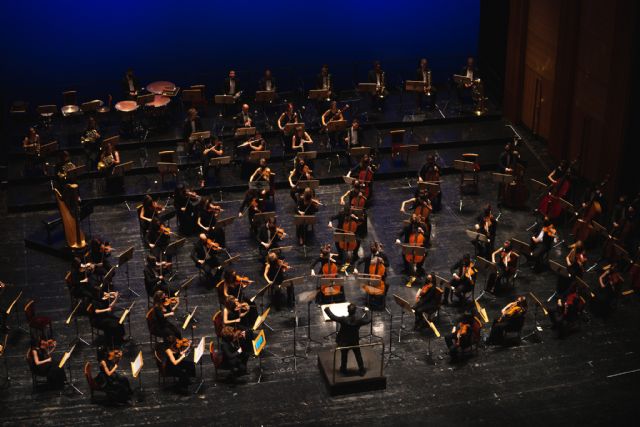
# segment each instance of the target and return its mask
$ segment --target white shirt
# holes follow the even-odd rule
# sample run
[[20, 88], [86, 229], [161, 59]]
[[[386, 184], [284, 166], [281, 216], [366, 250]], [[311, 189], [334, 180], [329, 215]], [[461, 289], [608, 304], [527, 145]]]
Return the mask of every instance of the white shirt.
[[196, 124], [195, 120], [192, 120], [190, 121], [191, 125], [191, 129], [192, 133], [195, 132], [196, 132]]
[[380, 73], [376, 73], [376, 83], [378, 86], [381, 85], [381, 75]]
[[129, 78], [127, 78], [128, 82], [129, 90], [131, 92], [135, 92], [135, 88], [133, 83], [133, 79]]
[[328, 76], [324, 76], [323, 79], [323, 89], [329, 89], [329, 85]]
[[467, 68], [466, 77], [472, 80], [474, 79], [473, 72], [471, 69]]
[[428, 72], [423, 70], [422, 72], [423, 78], [423, 82], [425, 82], [426, 84], [427, 80]]
[[229, 86], [229, 93], [230, 95], [234, 95], [235, 94], [235, 90], [236, 84], [234, 79], [230, 79]]
[[272, 89], [272, 84], [271, 80], [266, 80], [265, 85], [265, 87], [267, 91], [271, 91]]
[[358, 134], [351, 126], [350, 131], [350, 144], [354, 146], [358, 144]]

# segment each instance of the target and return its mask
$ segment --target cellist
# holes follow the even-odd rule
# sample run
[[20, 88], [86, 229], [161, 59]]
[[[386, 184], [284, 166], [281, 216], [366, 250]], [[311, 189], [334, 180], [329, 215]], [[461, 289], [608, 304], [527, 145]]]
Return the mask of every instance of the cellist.
[[494, 243], [497, 230], [497, 224], [498, 222], [495, 216], [493, 215], [491, 205], [487, 205], [483, 211], [482, 214], [477, 217], [477, 221], [474, 227], [476, 232], [483, 235], [487, 238], [487, 243], [478, 238], [472, 241], [478, 255], [486, 259], [488, 259], [492, 253], [494, 247]]
[[357, 260], [358, 256], [357, 254], [360, 247], [361, 239], [364, 237], [358, 232], [361, 227], [362, 218], [354, 213], [349, 205], [345, 205], [342, 210], [335, 215], [331, 217], [328, 223], [328, 228], [334, 228], [333, 221], [339, 221], [335, 231], [350, 234], [354, 234], [356, 238], [353, 243], [336, 242], [335, 245], [339, 255], [340, 264], [355, 264]]
[[542, 215], [554, 219], [558, 218], [562, 212], [563, 208], [559, 200], [561, 198], [566, 198], [572, 183], [572, 174], [573, 162], [570, 166], [567, 161], [563, 160], [558, 167], [551, 172], [547, 177], [547, 179], [550, 183], [550, 190], [541, 200], [538, 207], [538, 212]]
[[601, 222], [601, 215], [604, 210], [604, 199], [602, 191], [608, 180], [608, 175], [596, 188], [591, 191], [587, 200], [582, 203], [579, 209], [575, 214], [576, 215], [575, 222], [572, 228], [572, 233], [577, 241], [582, 241], [586, 246], [593, 234], [593, 221]]
[[611, 264], [603, 268], [603, 273], [599, 276], [598, 285], [594, 293], [595, 296], [592, 301], [593, 312], [604, 317], [610, 315], [615, 306], [615, 302], [620, 293], [624, 279], [615, 264]]
[[521, 325], [527, 312], [527, 303], [526, 296], [519, 296], [516, 300], [506, 305], [501, 311], [500, 316], [495, 319], [492, 325], [489, 337], [487, 338], [486, 343], [489, 345], [501, 344], [504, 340], [506, 330], [512, 330]]
[[349, 177], [353, 177], [357, 178], [358, 182], [364, 186], [360, 189], [369, 203], [373, 194], [373, 180], [375, 171], [377, 167], [373, 164], [371, 156], [368, 154], [364, 154], [359, 163], [348, 172], [346, 176]]
[[455, 295], [459, 302], [465, 300], [465, 295], [473, 290], [475, 285], [478, 272], [470, 258], [470, 254], [464, 254], [462, 258], [451, 267], [452, 278], [449, 286], [445, 291], [444, 299], [447, 304], [453, 302], [453, 296]]
[[[331, 253], [331, 244], [326, 244], [321, 247], [320, 256], [314, 260], [310, 267], [311, 268], [310, 272], [311, 276], [316, 276], [315, 267], [320, 263], [320, 269], [318, 275], [324, 278], [337, 278], [339, 270], [338, 265], [335, 258], [338, 255]], [[337, 284], [333, 285], [329, 284], [323, 284], [320, 288], [316, 300], [317, 303], [322, 303], [341, 302], [345, 300], [344, 290], [342, 286]]]
[[[440, 182], [440, 168], [437, 166], [435, 156], [430, 154], [426, 159], [426, 163], [421, 168], [418, 174], [418, 182]], [[433, 204], [433, 209], [437, 211], [441, 209], [441, 199], [442, 195], [440, 187], [438, 185], [437, 190], [433, 189], [429, 190], [429, 198]]]
[[[402, 244], [402, 243], [413, 246], [419, 246], [424, 247], [426, 251], [428, 244], [428, 238], [425, 236], [427, 227], [416, 214], [412, 214], [411, 220], [409, 222], [400, 232], [396, 240], [396, 244]], [[424, 274], [423, 265], [427, 253], [423, 256], [419, 255], [405, 254], [403, 257], [405, 272], [411, 275], [406, 287], [410, 287], [417, 277], [414, 276]]]

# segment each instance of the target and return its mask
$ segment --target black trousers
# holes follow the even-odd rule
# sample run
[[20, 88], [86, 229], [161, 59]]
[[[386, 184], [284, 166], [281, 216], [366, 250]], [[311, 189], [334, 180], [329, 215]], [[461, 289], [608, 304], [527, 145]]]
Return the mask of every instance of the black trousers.
[[350, 349], [341, 349], [341, 363], [340, 370], [344, 372], [347, 368], [348, 358], [348, 354], [350, 350], [352, 350], [356, 359], [358, 366], [359, 370], [364, 370], [364, 364], [361, 353], [360, 348], [354, 348]]

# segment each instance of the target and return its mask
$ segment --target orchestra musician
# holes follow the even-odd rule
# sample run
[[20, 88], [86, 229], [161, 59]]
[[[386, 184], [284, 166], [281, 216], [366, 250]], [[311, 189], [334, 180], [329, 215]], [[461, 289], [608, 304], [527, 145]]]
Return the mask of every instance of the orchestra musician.
[[302, 152], [306, 151], [305, 144], [313, 144], [313, 141], [310, 135], [306, 132], [302, 126], [297, 126], [293, 134], [292, 139], [291, 149], [296, 152]]
[[563, 211], [563, 207], [559, 200], [561, 198], [567, 198], [571, 189], [571, 185], [573, 180], [573, 165], [575, 161], [570, 164], [566, 160], [562, 160], [561, 163], [546, 177], [550, 184], [548, 193], [540, 200], [537, 210], [541, 215], [554, 219], [558, 218]]
[[154, 255], [148, 255], [146, 259], [146, 264], [143, 272], [144, 278], [145, 289], [149, 297], [154, 296], [156, 292], [160, 290], [167, 295], [173, 296], [177, 290], [176, 288], [171, 286], [165, 279], [165, 275], [171, 272], [171, 264], [165, 261], [164, 260], [161, 264]]
[[87, 121], [87, 125], [80, 139], [80, 141], [84, 149], [88, 165], [93, 168], [97, 167], [98, 158], [99, 158], [101, 134], [97, 124], [96, 119], [92, 116], [90, 116]]
[[322, 114], [321, 119], [321, 123], [324, 129], [327, 129], [328, 140], [327, 144], [329, 148], [335, 148], [338, 143], [338, 131], [329, 131], [328, 128], [328, 123], [334, 121], [339, 121], [344, 120], [344, 116], [343, 112], [346, 108], [339, 109], [336, 101], [331, 101], [328, 109]]
[[250, 111], [250, 106], [246, 103], [241, 106], [241, 111], [235, 119], [236, 123], [236, 127], [254, 127], [253, 120], [253, 116]]
[[157, 217], [153, 217], [149, 225], [149, 227], [146, 233], [146, 241], [151, 253], [158, 258], [162, 258], [170, 242], [171, 235], [172, 231]]
[[549, 315], [552, 325], [552, 329], [556, 330], [559, 338], [563, 338], [567, 335], [578, 320], [585, 304], [583, 299], [578, 295], [576, 283], [573, 283], [565, 294], [556, 299], [556, 303], [555, 310], [549, 310]]
[[200, 232], [204, 232], [207, 236], [216, 240], [224, 248], [226, 241], [224, 233], [224, 228], [216, 227], [217, 219], [218, 215], [224, 210], [219, 205], [214, 204], [211, 197], [202, 198], [198, 208], [198, 217], [196, 223]]
[[370, 243], [370, 253], [367, 255], [359, 259], [355, 265], [354, 273], [358, 273], [359, 271], [357, 267], [362, 264], [363, 268], [362, 271], [366, 273], [370, 272], [371, 263], [373, 258], [379, 258], [382, 262], [385, 267], [389, 267], [390, 263], [388, 256], [384, 253], [382, 245], [380, 242], [375, 241]]
[[195, 243], [191, 254], [191, 258], [194, 262], [196, 268], [204, 272], [206, 283], [212, 286], [219, 281], [222, 273], [221, 263], [218, 257], [218, 252], [224, 249], [213, 239], [209, 239], [205, 233], [200, 233], [198, 240]]
[[340, 328], [336, 336], [336, 343], [338, 347], [348, 347], [341, 350], [341, 362], [339, 372], [343, 375], [347, 375], [348, 352], [352, 349], [358, 365], [358, 372], [360, 376], [364, 376], [366, 371], [359, 346], [359, 333], [360, 327], [371, 323], [371, 313], [367, 307], [364, 308], [365, 312], [363, 316], [356, 316], [356, 307], [353, 303], [348, 305], [348, 316], [337, 316], [332, 312], [330, 306], [324, 309], [325, 314], [332, 320], [340, 324]]
[[462, 258], [453, 265], [450, 269], [452, 276], [449, 287], [445, 289], [445, 303], [450, 304], [453, 302], [454, 295], [458, 301], [462, 302], [467, 301], [466, 296], [473, 291], [475, 285], [478, 272], [470, 258], [470, 254], [464, 254]]
[[228, 296], [232, 296], [241, 302], [245, 302], [243, 291], [245, 287], [254, 282], [247, 277], [238, 275], [235, 270], [228, 268], [224, 271], [223, 277], [221, 301], [226, 301]]
[[75, 179], [69, 176], [68, 172], [76, 167], [74, 163], [71, 160], [69, 152], [65, 150], [60, 152], [59, 160], [56, 164], [55, 168], [55, 172], [57, 179], [58, 188], [62, 188], [65, 184], [70, 183], [75, 183]]
[[[429, 245], [429, 239], [426, 233], [429, 227], [421, 219], [418, 215], [412, 214], [411, 218], [408, 224], [404, 226], [398, 234], [395, 243], [398, 244], [402, 244], [402, 243], [413, 246], [421, 246], [427, 249]], [[426, 256], [421, 256], [423, 257], [405, 255], [403, 258], [405, 272], [409, 274], [423, 275], [424, 271], [423, 266]]]
[[277, 227], [276, 217], [274, 216], [268, 218], [266, 222], [260, 227], [257, 234], [259, 245], [259, 251], [262, 259], [266, 259], [267, 256], [270, 250], [278, 248], [280, 243], [287, 235], [283, 228]]
[[355, 238], [355, 242], [336, 242], [335, 245], [339, 255], [339, 261], [343, 266], [344, 271], [350, 265], [354, 265], [358, 259], [358, 253], [361, 242], [361, 238], [363, 238], [361, 225], [362, 221], [362, 216], [353, 212], [350, 205], [344, 205], [342, 209], [335, 215], [331, 217], [328, 223], [328, 228], [334, 228], [333, 221], [339, 221], [335, 231], [347, 234], [353, 234]]
[[355, 117], [352, 121], [351, 126], [347, 130], [347, 134], [344, 139], [346, 146], [348, 150], [354, 147], [360, 147], [365, 146], [364, 133], [360, 125], [360, 121]]
[[543, 221], [542, 227], [538, 233], [531, 237], [532, 249], [530, 256], [534, 261], [532, 267], [536, 273], [542, 271], [543, 263], [545, 257], [551, 249], [556, 238], [557, 232], [549, 217], [545, 217]]
[[139, 209], [138, 215], [141, 233], [143, 238], [143, 242], [146, 244], [148, 243], [147, 237], [147, 233], [149, 229], [151, 223], [153, 219], [160, 215], [164, 217], [163, 213], [165, 208], [155, 201], [153, 199], [148, 193], [143, 199], [142, 203]]
[[166, 340], [172, 337], [182, 338], [180, 328], [173, 323], [170, 319], [175, 317], [175, 310], [177, 309], [179, 302], [179, 298], [175, 297], [169, 297], [166, 293], [161, 290], [157, 290], [153, 295], [152, 328], [151, 333]]
[[467, 77], [470, 81], [469, 83], [465, 83], [462, 87], [457, 86], [457, 90], [458, 98], [461, 105], [465, 96], [469, 97], [469, 92], [480, 78], [479, 71], [475, 64], [475, 61], [473, 57], [469, 56], [467, 59], [466, 65], [460, 70], [460, 75]]
[[46, 377], [48, 387], [52, 389], [62, 389], [67, 381], [66, 374], [63, 368], [59, 367], [58, 363], [54, 363], [51, 356], [56, 346], [55, 340], [41, 338], [36, 340], [32, 340], [31, 348], [29, 354], [28, 360], [31, 371], [37, 376]]
[[313, 170], [311, 168], [312, 165], [307, 163], [303, 157], [297, 157], [294, 167], [290, 172], [288, 178], [289, 183], [290, 187], [290, 195], [292, 199], [296, 202], [304, 189], [298, 186], [298, 182], [303, 181], [314, 180], [313, 174]]
[[186, 151], [189, 156], [196, 156], [201, 150], [200, 145], [202, 141], [196, 138], [192, 138], [192, 134], [203, 131], [203, 127], [201, 119], [196, 108], [192, 107], [187, 110], [187, 116], [184, 121], [183, 126], [183, 140], [185, 141]]
[[509, 174], [513, 173], [517, 164], [519, 160], [519, 156], [516, 150], [515, 152], [511, 143], [507, 143], [504, 148], [504, 151], [500, 154], [499, 161], [500, 172], [505, 174]]
[[440, 288], [436, 286], [435, 277], [435, 273], [432, 272], [426, 275], [424, 283], [420, 289], [416, 292], [415, 299], [415, 303], [413, 307], [415, 314], [415, 318], [414, 329], [421, 329], [427, 326], [423, 316], [423, 312], [431, 322], [433, 320], [442, 302], [443, 296], [443, 292]]
[[137, 79], [134, 74], [133, 69], [129, 68], [126, 73], [122, 80], [122, 87], [124, 96], [128, 99], [134, 99], [138, 94], [140, 90], [140, 86]]
[[[280, 286], [285, 279], [286, 273], [291, 267], [284, 260], [279, 258], [277, 252], [269, 252], [266, 259], [263, 273], [263, 277], [268, 284], [271, 285], [271, 293], [276, 310], [280, 310], [282, 306], [282, 294]], [[291, 285], [286, 288], [286, 303], [287, 307], [292, 308], [295, 304], [295, 300], [294, 287]]]
[[256, 151], [263, 151], [267, 150], [266, 140], [262, 136], [260, 132], [256, 132], [254, 136], [236, 146], [235, 154], [237, 158], [241, 158], [241, 174], [243, 178], [247, 178], [250, 176], [253, 163], [249, 154]]
[[[328, 243], [321, 246], [321, 251], [319, 257], [314, 260], [310, 266], [310, 275], [314, 276], [318, 275], [322, 278], [337, 278], [339, 272], [338, 265], [335, 258], [338, 255], [331, 253], [331, 245]], [[345, 301], [344, 287], [340, 284], [324, 283], [320, 282], [320, 288], [316, 295], [316, 303], [321, 304], [326, 304]], [[320, 263], [320, 268], [317, 274], [315, 268]]]
[[516, 300], [508, 304], [502, 309], [499, 317], [495, 318], [491, 328], [490, 334], [486, 341], [486, 344], [491, 345], [498, 345], [504, 342], [505, 334], [508, 331], [516, 331], [521, 329], [524, 322], [528, 306], [526, 296], [519, 296]]
[[373, 64], [373, 68], [368, 72], [368, 79], [369, 83], [376, 83], [376, 88], [375, 93], [372, 94], [371, 102], [372, 108], [378, 111], [382, 111], [384, 104], [384, 98], [388, 95], [388, 91], [386, 87], [385, 76], [385, 72], [382, 70], [380, 61], [376, 60]]
[[276, 81], [272, 74], [271, 69], [265, 69], [263, 77], [259, 81], [258, 86], [260, 91], [271, 91], [276, 92]]
[[476, 218], [477, 222], [474, 227], [476, 232], [487, 237], [487, 243], [477, 238], [472, 241], [478, 255], [486, 259], [488, 259], [492, 253], [494, 248], [494, 244], [497, 228], [498, 221], [493, 215], [491, 206], [487, 205], [483, 211], [483, 213]]
[[41, 145], [40, 141], [40, 137], [34, 127], [30, 127], [27, 134], [24, 138], [22, 144], [23, 149], [26, 156], [25, 167], [25, 172], [26, 174], [38, 172], [43, 174], [44, 170], [44, 163], [40, 157], [40, 149]]
[[562, 296], [567, 292], [576, 277], [582, 278], [584, 274], [586, 261], [587, 261], [584, 245], [581, 241], [579, 241], [572, 245], [571, 246], [571, 250], [565, 258], [566, 268], [567, 266], [568, 278], [561, 275], [558, 277], [556, 289], [557, 294]]
[[598, 286], [596, 286], [594, 294], [596, 296], [592, 299], [591, 304], [594, 313], [603, 317], [608, 317], [614, 309], [624, 281], [623, 277], [618, 270], [617, 264], [610, 264], [609, 266], [605, 266], [602, 273], [598, 279]]
[[[290, 123], [299, 123], [301, 119], [299, 112], [295, 110], [295, 106], [293, 103], [289, 102], [285, 111], [281, 113], [277, 120], [277, 124], [279, 129], [284, 132], [285, 130], [285, 126]], [[292, 133], [290, 133], [285, 136], [288, 136]]]
[[507, 281], [514, 276], [517, 270], [518, 260], [519, 255], [512, 249], [512, 245], [510, 240], [506, 240], [503, 245], [491, 254], [491, 260], [497, 267], [497, 272], [491, 273], [487, 281], [486, 288], [485, 290], [490, 293], [495, 293], [496, 289], [506, 286]]
[[235, 100], [239, 99], [242, 93], [239, 79], [237, 78], [235, 70], [230, 70], [227, 78], [225, 79], [223, 89], [223, 94], [233, 96]]
[[89, 261], [94, 267], [94, 272], [101, 277], [105, 275], [112, 267], [110, 260], [112, 249], [108, 241], [96, 237], [91, 239], [89, 246]]
[[[400, 212], [407, 214], [410, 213], [417, 215], [422, 223], [425, 225], [425, 237], [427, 245], [430, 243], [431, 226], [430, 219], [430, 215], [433, 209], [427, 190], [417, 190], [416, 194], [413, 198], [403, 201], [400, 208]], [[411, 212], [407, 212], [407, 204], [411, 204], [410, 209]]]
[[[317, 212], [319, 207], [323, 204], [313, 197], [313, 189], [306, 187], [299, 199], [297, 205], [297, 214], [304, 216], [314, 216]], [[308, 225], [298, 225], [296, 228], [296, 236], [300, 246], [305, 245], [308, 232]]]
[[253, 310], [251, 305], [247, 302], [241, 301], [233, 295], [230, 295], [226, 297], [223, 310], [223, 323], [225, 326], [229, 326], [246, 331], [249, 338], [253, 340], [252, 328], [257, 316], [257, 312], [254, 305]]
[[327, 100], [333, 97], [333, 84], [332, 75], [330, 74], [328, 64], [322, 65], [320, 73], [316, 76], [316, 88], [320, 90], [324, 90], [328, 91], [328, 95]]
[[373, 184], [374, 174], [377, 169], [377, 165], [373, 161], [373, 157], [368, 154], [364, 154], [359, 163], [349, 170], [346, 176], [349, 177], [353, 177], [357, 178], [358, 182], [363, 185], [362, 190], [368, 204], [370, 203], [373, 195]]
[[98, 283], [96, 277], [93, 273], [93, 266], [89, 263], [83, 263], [81, 259], [77, 257], [74, 257], [71, 262], [70, 267], [69, 289], [73, 297], [87, 302], [85, 304], [86, 306], [97, 293]]
[[197, 211], [197, 207], [201, 201], [201, 196], [184, 186], [184, 184], [180, 183], [175, 188], [173, 199], [173, 203], [176, 213], [180, 232], [184, 235], [191, 235], [196, 231]]
[[476, 320], [471, 312], [465, 312], [458, 320], [453, 328], [451, 333], [445, 336], [445, 341], [452, 359], [457, 359], [461, 354], [465, 350], [471, 346], [473, 342], [473, 327]]
[[417, 110], [421, 111], [424, 98], [428, 98], [430, 105], [430, 109], [434, 109], [436, 105], [437, 97], [437, 92], [435, 88], [432, 84], [432, 73], [429, 67], [428, 62], [426, 58], [421, 58], [419, 64], [419, 66], [416, 72], [416, 80], [421, 81], [425, 83], [425, 88], [423, 92], [417, 92]]
[[250, 347], [251, 343], [247, 337], [247, 331], [234, 328], [230, 326], [223, 326], [221, 333], [221, 338], [220, 347], [223, 358], [223, 364], [229, 368], [234, 378], [243, 375], [247, 374], [247, 363], [252, 353]]
[[267, 208], [270, 204], [268, 200], [268, 194], [266, 189], [261, 189], [263, 190], [249, 188], [246, 193], [242, 203], [238, 211], [238, 217], [242, 217], [246, 214], [249, 222], [251, 233], [255, 234], [259, 225], [254, 220], [255, 215], [258, 213], [267, 212]]
[[[426, 159], [426, 162], [422, 166], [418, 174], [418, 182], [440, 182], [440, 169], [437, 165], [435, 155], [429, 154]], [[437, 189], [429, 189], [429, 198], [431, 201], [433, 206], [433, 210], [438, 211], [441, 207], [441, 199], [442, 195], [440, 187], [438, 185]]]
[[115, 305], [119, 297], [119, 293], [105, 291], [98, 288], [96, 294], [93, 299], [89, 311], [89, 317], [92, 327], [103, 331], [104, 335], [105, 343], [112, 346], [121, 346], [125, 341], [125, 327], [119, 323], [119, 317], [114, 316]]
[[122, 351], [118, 349], [107, 350], [105, 347], [98, 349], [99, 372], [95, 379], [100, 388], [105, 391], [110, 401], [124, 404], [130, 400], [133, 393], [129, 381], [126, 376], [118, 372], [118, 365], [122, 357]]
[[104, 146], [100, 154], [100, 157], [97, 166], [97, 170], [107, 177], [112, 175], [114, 169], [120, 162], [120, 156], [118, 151], [114, 148], [112, 143], [107, 142]]
[[184, 395], [188, 395], [188, 386], [191, 378], [196, 377], [196, 370], [195, 363], [191, 360], [186, 359], [192, 343], [187, 339], [174, 336], [168, 336], [163, 356], [163, 364], [166, 374], [178, 378], [177, 391]]

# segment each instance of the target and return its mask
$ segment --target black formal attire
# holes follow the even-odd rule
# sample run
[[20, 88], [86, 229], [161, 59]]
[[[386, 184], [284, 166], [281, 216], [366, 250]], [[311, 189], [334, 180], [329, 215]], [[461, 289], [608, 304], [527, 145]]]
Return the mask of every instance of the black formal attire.
[[[250, 352], [244, 350], [245, 347], [240, 342], [232, 340], [224, 336], [220, 343], [220, 348], [223, 358], [223, 367], [229, 369], [235, 375], [240, 375], [246, 373], [248, 360], [250, 356]], [[242, 352], [238, 351], [243, 348]]]
[[[202, 240], [198, 239], [194, 246], [191, 254], [191, 258], [194, 262], [197, 269], [200, 269], [204, 272], [207, 279], [212, 286], [218, 282], [222, 273], [222, 269], [220, 267], [221, 263], [216, 253], [213, 249], [209, 250]], [[202, 264], [199, 263], [200, 259], [206, 261]]]
[[173, 296], [177, 290], [176, 287], [170, 286], [165, 280], [160, 278], [159, 267], [152, 265], [147, 264], [143, 272], [144, 276], [145, 287], [148, 296], [153, 296], [156, 291], [161, 290], [166, 294], [170, 296]]
[[[473, 340], [473, 332], [472, 327], [473, 323], [473, 319], [469, 319], [463, 318], [457, 324], [456, 333], [451, 333], [445, 336], [445, 340], [446, 344], [449, 349], [451, 357], [456, 357], [459, 353], [465, 349], [471, 347]], [[458, 342], [457, 332], [462, 329], [462, 325], [467, 325], [466, 332], [461, 334]]]
[[259, 251], [262, 258], [265, 259], [270, 249], [274, 249], [279, 247], [279, 243], [283, 239], [276, 235], [276, 231], [268, 227], [266, 223], [259, 228], [257, 236], [260, 243], [270, 244], [270, 248], [266, 248], [261, 244], [259, 244]]
[[[189, 379], [196, 376], [196, 370], [195, 363], [187, 357], [176, 365], [173, 364], [166, 352], [163, 352], [164, 358], [163, 362], [165, 367], [165, 371], [167, 375], [178, 378], [178, 386], [185, 389], [189, 383]], [[176, 359], [180, 357], [180, 353], [173, 352]]]
[[[302, 198], [300, 199], [297, 206], [297, 209], [302, 212], [307, 216], [313, 216], [317, 213], [318, 209], [317, 205], [311, 201], [307, 206]], [[307, 229], [307, 225], [297, 225], [296, 228], [296, 238], [298, 239], [302, 238], [306, 242]]]
[[[259, 90], [262, 91], [269, 91], [267, 90], [275, 91], [276, 87], [276, 80], [273, 76], [269, 79], [264, 78], [266, 77], [262, 77], [259, 81]], [[268, 84], [270, 84], [270, 87], [268, 87]]]
[[[99, 372], [95, 379], [96, 383], [104, 390], [112, 402], [125, 403], [129, 401], [133, 392], [130, 386], [129, 380], [125, 376], [120, 374], [116, 371], [109, 376], [106, 372], [101, 362], [99, 368]], [[104, 360], [108, 368], [112, 369], [116, 362], [112, 360]]]
[[151, 332], [153, 334], [164, 339], [168, 338], [170, 336], [174, 336], [177, 338], [181, 338], [182, 336], [180, 329], [166, 317], [164, 315], [166, 309], [156, 306], [153, 307], [152, 321], [153, 329]]
[[193, 235], [196, 231], [196, 224], [197, 216], [196, 209], [197, 203], [201, 200], [199, 198], [193, 202], [189, 197], [178, 192], [174, 193], [174, 200], [173, 204], [175, 209], [181, 234], [186, 235]]
[[[59, 389], [63, 388], [66, 382], [66, 375], [64, 369], [58, 367], [58, 364], [53, 361], [40, 365], [36, 365], [33, 356], [30, 351], [29, 360], [31, 371], [38, 376], [47, 378], [47, 385], [53, 389]], [[50, 357], [46, 350], [39, 348], [35, 348], [36, 351], [40, 360], [46, 359]]]
[[[437, 91], [433, 84], [433, 74], [432, 76], [431, 85], [430, 96], [425, 95], [424, 91], [417, 92], [417, 105], [419, 110], [422, 106], [423, 102], [425, 98], [429, 98], [429, 108], [434, 109], [437, 101]], [[416, 81], [420, 81], [427, 82], [427, 73], [431, 69], [422, 70], [422, 68], [418, 68], [416, 71], [416, 75], [415, 77]]]
[[223, 93], [226, 95], [230, 95], [234, 96], [239, 92], [241, 91], [240, 79], [236, 78], [233, 79], [234, 87], [232, 87], [232, 79], [231, 79], [227, 77], [224, 82], [223, 89]]
[[[336, 344], [341, 347], [359, 346], [359, 328], [371, 322], [371, 314], [367, 311], [364, 317], [360, 317], [355, 313], [351, 315], [339, 317], [333, 314], [328, 306], [325, 311], [329, 318], [339, 324], [340, 328], [336, 336]], [[340, 371], [345, 373], [347, 369], [348, 355], [349, 350], [353, 351], [357, 362], [360, 373], [364, 373], [365, 368], [360, 349], [359, 347], [349, 349], [341, 349], [341, 362]]]
[[96, 313], [95, 309], [106, 309], [109, 305], [109, 301], [101, 299], [95, 299], [92, 303], [94, 308], [90, 314], [90, 323], [95, 328], [104, 332], [105, 345], [113, 345], [117, 347], [121, 345], [124, 341], [125, 330], [124, 325], [119, 324], [119, 318], [117, 317], [110, 311], [100, 313]]
[[421, 294], [414, 307], [415, 315], [415, 323], [417, 327], [424, 324], [423, 312], [429, 317], [433, 315], [439, 308], [442, 298], [442, 292], [434, 284], [430, 284], [427, 290]]
[[136, 77], [132, 75], [130, 79], [125, 75], [121, 81], [123, 93], [125, 98], [129, 99], [133, 99], [133, 97], [130, 92], [140, 91], [140, 86]]

